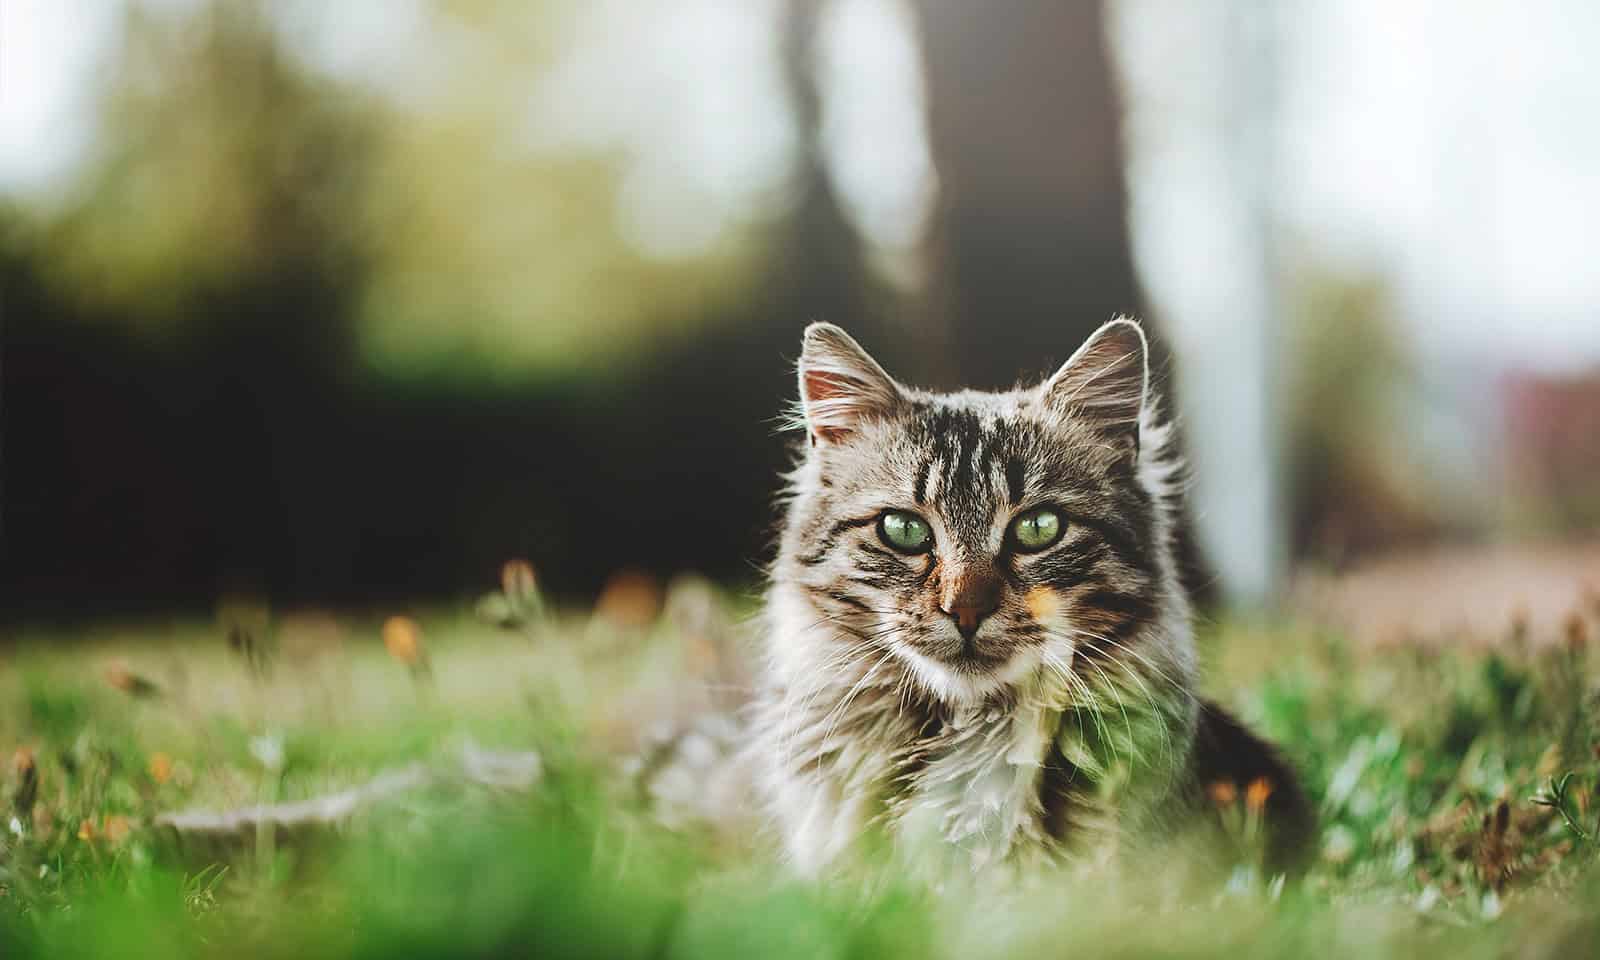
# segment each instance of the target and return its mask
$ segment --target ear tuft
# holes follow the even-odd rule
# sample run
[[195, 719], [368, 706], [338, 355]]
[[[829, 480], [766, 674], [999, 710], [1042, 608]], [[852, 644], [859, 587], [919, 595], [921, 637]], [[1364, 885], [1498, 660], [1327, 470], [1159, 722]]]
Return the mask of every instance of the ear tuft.
[[864, 419], [889, 417], [905, 398], [902, 389], [860, 345], [839, 327], [825, 323], [813, 323], [805, 330], [799, 368], [799, 387], [804, 420], [814, 442], [837, 443], [857, 429]]
[[1041, 388], [1042, 401], [1059, 415], [1087, 424], [1108, 438], [1123, 444], [1136, 456], [1139, 446], [1141, 417], [1148, 389], [1148, 344], [1139, 324], [1124, 316], [1102, 325]]

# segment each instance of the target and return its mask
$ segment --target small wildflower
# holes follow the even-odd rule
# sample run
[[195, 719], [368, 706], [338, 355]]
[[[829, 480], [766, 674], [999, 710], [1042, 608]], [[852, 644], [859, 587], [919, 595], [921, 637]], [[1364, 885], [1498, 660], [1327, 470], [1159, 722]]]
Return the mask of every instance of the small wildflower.
[[486, 595], [479, 600], [475, 611], [481, 619], [503, 628], [514, 628], [526, 626], [543, 615], [543, 603], [534, 569], [526, 559], [514, 558], [502, 564], [500, 572], [500, 590]]
[[163, 752], [157, 752], [151, 755], [148, 764], [148, 771], [153, 781], [160, 785], [164, 785], [171, 779], [173, 772], [173, 762], [171, 757]]
[[1588, 638], [1588, 624], [1578, 611], [1573, 611], [1566, 617], [1563, 627], [1564, 638], [1569, 651], [1575, 654], [1582, 653], [1587, 646]]
[[1324, 859], [1332, 863], [1338, 864], [1347, 862], [1356, 849], [1356, 838], [1354, 832], [1349, 828], [1341, 824], [1332, 827], [1325, 834], [1322, 854]]
[[9, 819], [8, 828], [15, 838], [20, 839], [23, 837], [24, 831], [23, 825], [19, 817], [14, 816]]
[[1237, 802], [1237, 787], [1232, 781], [1224, 780], [1218, 780], [1211, 783], [1207, 789], [1208, 794], [1215, 805], [1220, 808], [1229, 808]]
[[534, 570], [530, 563], [524, 559], [516, 558], [506, 562], [501, 568], [501, 581], [502, 591], [506, 598], [516, 604], [520, 604], [537, 593], [537, 582]]
[[617, 573], [609, 579], [596, 602], [595, 616], [623, 628], [644, 628], [653, 624], [662, 607], [662, 590], [656, 578], [647, 573], [626, 570]]
[[102, 823], [102, 834], [110, 844], [119, 844], [127, 838], [131, 832], [132, 828], [131, 822], [127, 816], [118, 814], [106, 816]]
[[249, 749], [253, 757], [269, 772], [276, 773], [283, 769], [285, 761], [285, 751], [282, 737], [270, 735], [253, 737], [249, 744]]
[[1246, 789], [1245, 800], [1247, 809], [1254, 814], [1259, 814], [1264, 811], [1267, 801], [1273, 792], [1274, 786], [1267, 777], [1258, 777], [1250, 782]]
[[156, 684], [133, 672], [125, 664], [111, 664], [105, 671], [105, 677], [109, 685], [131, 696], [138, 698], [152, 697], [160, 693], [160, 689]]
[[77, 834], [78, 840], [86, 842], [93, 842], [96, 836], [96, 832], [92, 820], [88, 819], [84, 819], [80, 824]]
[[382, 637], [386, 649], [393, 658], [415, 669], [422, 661], [423, 653], [420, 627], [415, 620], [404, 616], [392, 616], [384, 622], [382, 629]]
[[1483, 896], [1481, 903], [1482, 914], [1485, 919], [1492, 920], [1499, 917], [1503, 909], [1501, 898], [1494, 889], [1489, 889]]

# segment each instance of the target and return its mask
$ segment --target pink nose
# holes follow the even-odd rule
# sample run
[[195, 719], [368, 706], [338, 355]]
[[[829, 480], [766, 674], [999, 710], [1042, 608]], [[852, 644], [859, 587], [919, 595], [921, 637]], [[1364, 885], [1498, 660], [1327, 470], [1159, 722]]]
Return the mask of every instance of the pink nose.
[[964, 571], [950, 581], [941, 599], [941, 611], [952, 618], [964, 639], [971, 640], [984, 620], [998, 609], [1003, 589], [1003, 582], [992, 570]]

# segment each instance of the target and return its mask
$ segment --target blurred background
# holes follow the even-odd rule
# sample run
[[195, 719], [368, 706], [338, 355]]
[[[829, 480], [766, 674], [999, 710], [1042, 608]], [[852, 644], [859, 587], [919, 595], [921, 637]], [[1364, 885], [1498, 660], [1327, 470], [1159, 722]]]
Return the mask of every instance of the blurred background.
[[1381, 632], [1425, 629], [1489, 604], [1491, 616], [1536, 617], [1600, 582], [1600, 110], [1600, 6], [1586, 0], [1491, 3], [1292, 0], [1280, 4], [919, 0], [382, 0], [245, 2], [0, 2], [0, 295], [3, 299], [3, 618], [49, 619], [208, 609], [229, 591], [261, 592], [276, 605], [360, 606], [461, 597], [492, 581], [505, 558], [526, 555], [555, 594], [586, 600], [608, 583], [698, 571], [737, 587], [757, 584], [788, 439], [776, 432], [804, 324], [821, 318], [847, 326], [900, 378], [920, 385], [996, 387], [1048, 372], [1114, 313], [1138, 314], [1153, 330], [1195, 471], [1193, 538], [1218, 597], [1237, 604], [1331, 604]]

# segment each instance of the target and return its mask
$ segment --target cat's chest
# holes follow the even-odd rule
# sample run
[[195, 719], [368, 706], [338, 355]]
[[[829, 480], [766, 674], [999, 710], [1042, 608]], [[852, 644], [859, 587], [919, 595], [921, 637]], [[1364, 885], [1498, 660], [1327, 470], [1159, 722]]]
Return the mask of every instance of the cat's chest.
[[911, 745], [896, 766], [903, 785], [890, 809], [896, 831], [912, 848], [930, 845], [961, 849], [978, 865], [1011, 857], [1019, 845], [1042, 844], [1047, 838], [1042, 820], [1044, 805], [1039, 792], [1045, 764], [1052, 752], [1054, 729], [1060, 715], [1039, 707], [1026, 707], [1001, 715], [977, 715], [948, 719], [938, 732]]

